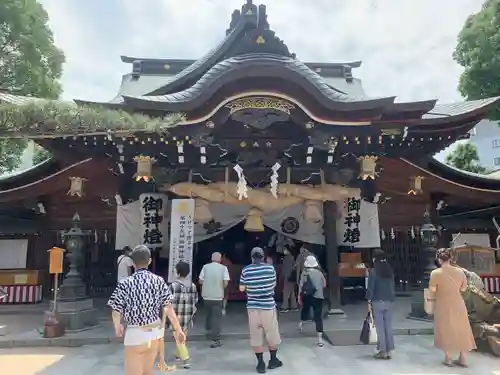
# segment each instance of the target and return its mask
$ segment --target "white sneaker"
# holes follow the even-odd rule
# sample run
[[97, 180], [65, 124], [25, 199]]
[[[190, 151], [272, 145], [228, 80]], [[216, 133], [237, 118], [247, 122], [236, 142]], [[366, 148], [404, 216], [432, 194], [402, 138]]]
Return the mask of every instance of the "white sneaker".
[[222, 312], [222, 316], [226, 316], [226, 309], [223, 309]]
[[318, 344], [317, 342], [318, 347], [322, 347], [324, 346], [323, 339], [323, 335], [322, 333], [318, 333]]
[[299, 322], [299, 331], [302, 332], [303, 332], [303, 322], [301, 322], [303, 321]]

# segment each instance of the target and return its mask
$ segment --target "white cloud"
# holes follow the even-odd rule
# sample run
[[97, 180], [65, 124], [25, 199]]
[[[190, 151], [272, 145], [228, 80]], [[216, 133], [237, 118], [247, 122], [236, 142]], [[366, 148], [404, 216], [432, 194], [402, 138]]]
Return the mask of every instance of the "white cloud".
[[[363, 66], [354, 74], [362, 79], [367, 93], [374, 96], [395, 95], [402, 101], [438, 98], [445, 102], [461, 99], [456, 89], [461, 68], [451, 59], [457, 36], [468, 15], [480, 9], [483, 0], [352, 0], [348, 1], [332, 0], [263, 0], [254, 2], [267, 4], [270, 25], [301, 60], [323, 62], [363, 60]], [[122, 73], [131, 69], [118, 58], [121, 54], [145, 57], [198, 58], [220, 42], [229, 23], [231, 12], [243, 4], [243, 0], [105, 0], [40, 0], [50, 15], [50, 25], [54, 31], [56, 42], [65, 52], [67, 60], [63, 82], [65, 99], [78, 98], [96, 100], [109, 100], [116, 94]]]

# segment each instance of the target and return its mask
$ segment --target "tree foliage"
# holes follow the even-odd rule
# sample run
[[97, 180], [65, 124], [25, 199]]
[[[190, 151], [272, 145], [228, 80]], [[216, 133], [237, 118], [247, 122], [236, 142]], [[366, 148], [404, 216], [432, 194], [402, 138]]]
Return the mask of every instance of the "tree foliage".
[[[19, 95], [58, 99], [61, 92], [61, 86], [59, 82], [62, 72], [62, 67], [64, 60], [64, 54], [55, 46], [52, 33], [48, 26], [48, 16], [42, 5], [35, 0], [0, 0], [0, 89]], [[27, 141], [18, 140], [1, 140], [0, 145], [0, 173], [10, 172], [20, 164], [22, 154], [27, 145]]]
[[33, 165], [36, 165], [41, 163], [51, 158], [51, 153], [47, 150], [41, 146], [37, 144], [35, 144], [33, 157], [32, 158]]
[[446, 163], [458, 169], [470, 172], [482, 174], [487, 172], [486, 168], [485, 168], [479, 164], [479, 157], [477, 152], [477, 148], [472, 143], [466, 142], [468, 143], [459, 144], [454, 151], [446, 156]]
[[[459, 35], [459, 40], [454, 53], [453, 58], [465, 69], [460, 77], [459, 88], [460, 92], [468, 99], [472, 100], [485, 98], [489, 97], [500, 96], [500, 0], [486, 0], [481, 10], [477, 13], [469, 16]], [[491, 119], [500, 120], [500, 109], [496, 109], [490, 116]]]
[[170, 114], [163, 117], [153, 117], [137, 113], [131, 113], [121, 110], [111, 109], [95, 106], [78, 106], [73, 103], [65, 103], [54, 101], [37, 100], [24, 105], [0, 105], [0, 138], [54, 138], [67, 136], [120, 134], [124, 136], [138, 132], [168, 134], [169, 128], [174, 127], [186, 117], [182, 114]]

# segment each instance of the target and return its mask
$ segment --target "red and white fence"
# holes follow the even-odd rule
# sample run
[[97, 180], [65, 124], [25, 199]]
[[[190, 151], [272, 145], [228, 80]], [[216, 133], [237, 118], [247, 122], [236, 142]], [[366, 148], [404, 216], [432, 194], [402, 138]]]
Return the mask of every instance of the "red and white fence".
[[484, 283], [486, 291], [492, 294], [500, 294], [500, 277], [498, 276], [481, 276], [482, 279]]
[[7, 293], [5, 297], [0, 299], [0, 304], [33, 304], [42, 301], [42, 285], [24, 285], [6, 286], [0, 285], [0, 289]]

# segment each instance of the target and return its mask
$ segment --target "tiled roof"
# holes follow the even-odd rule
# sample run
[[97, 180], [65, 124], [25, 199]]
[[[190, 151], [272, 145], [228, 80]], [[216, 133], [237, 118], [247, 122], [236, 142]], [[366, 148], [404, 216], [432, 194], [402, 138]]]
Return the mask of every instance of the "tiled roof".
[[0, 91], [0, 103], [4, 103], [22, 105], [27, 104], [31, 102], [42, 101], [46, 101], [46, 99], [43, 99], [25, 96], [14, 95], [9, 93], [3, 92]]
[[456, 103], [442, 104], [438, 104], [430, 111], [421, 118], [423, 119], [435, 119], [439, 118], [457, 116], [469, 113], [481, 108], [489, 105], [498, 101], [500, 97], [494, 97], [485, 99], [474, 100]]

